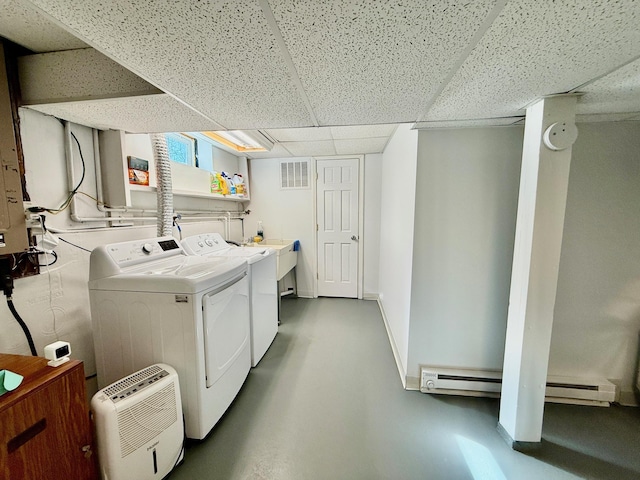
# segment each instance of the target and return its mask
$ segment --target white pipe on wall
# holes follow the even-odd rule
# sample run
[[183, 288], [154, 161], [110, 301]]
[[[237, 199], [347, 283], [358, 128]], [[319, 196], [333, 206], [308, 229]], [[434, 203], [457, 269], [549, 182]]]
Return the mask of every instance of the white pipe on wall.
[[[124, 221], [129, 222], [142, 223], [156, 220], [156, 217], [82, 217], [77, 214], [77, 202], [76, 195], [73, 195], [69, 203], [70, 213], [70, 219], [75, 222], [82, 223], [105, 222], [110, 223]], [[68, 188], [70, 192], [75, 188], [75, 178], [73, 160], [73, 148], [71, 130], [71, 125], [69, 121], [64, 121], [64, 146], [67, 171]], [[99, 199], [102, 193], [101, 186], [101, 175], [100, 166], [98, 162], [96, 169], [97, 192]], [[97, 131], [93, 130], [94, 150], [94, 154], [98, 150], [97, 143]]]

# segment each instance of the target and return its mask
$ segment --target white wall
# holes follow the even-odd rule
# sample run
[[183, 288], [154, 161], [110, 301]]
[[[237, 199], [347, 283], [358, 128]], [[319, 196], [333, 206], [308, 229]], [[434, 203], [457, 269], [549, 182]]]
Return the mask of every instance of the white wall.
[[[258, 220], [263, 222], [265, 238], [274, 239], [288, 239], [300, 241], [296, 271], [298, 295], [304, 297], [313, 297], [316, 256], [313, 188], [303, 189], [281, 190], [280, 185], [280, 159], [256, 159], [250, 161], [251, 191], [251, 200], [248, 206], [252, 213], [245, 219], [245, 231], [247, 236], [256, 234]], [[312, 159], [307, 159], [311, 162], [309, 172], [314, 170]]]
[[374, 299], [378, 297], [380, 242], [380, 213], [382, 194], [382, 154], [370, 154], [364, 156], [364, 204], [363, 208], [364, 220], [364, 229], [362, 241], [364, 251], [363, 260], [364, 264], [363, 275], [363, 299]]
[[579, 136], [574, 145], [569, 184], [549, 366], [549, 374], [605, 377], [618, 382], [629, 401], [633, 401], [631, 393], [637, 359], [640, 321], [640, 122], [578, 124]]
[[381, 305], [398, 365], [404, 380], [407, 369], [411, 292], [411, 277], [413, 266], [414, 223], [418, 132], [410, 129], [410, 125], [400, 125], [389, 142], [382, 156], [382, 181], [381, 185], [379, 281], [378, 285]]
[[503, 356], [511, 271], [523, 133], [521, 127], [421, 131], [419, 136], [411, 311], [408, 376], [418, 378], [420, 364], [475, 368], [501, 369]]
[[[58, 339], [68, 340], [72, 346], [72, 357], [84, 361], [85, 375], [95, 374], [95, 365], [87, 284], [89, 272], [89, 253], [60, 241], [55, 250], [59, 257], [53, 266], [41, 269], [41, 274], [16, 280], [13, 296], [16, 309], [31, 330], [37, 350], [42, 355], [44, 346]], [[21, 133], [24, 152], [27, 188], [34, 205], [57, 208], [64, 200], [68, 192], [63, 140], [63, 126], [57, 119], [26, 109], [20, 109]], [[46, 214], [46, 227], [60, 231], [59, 237], [90, 250], [99, 245], [120, 241], [156, 237], [155, 221], [146, 226], [103, 228], [104, 223], [86, 225], [72, 221], [67, 210], [57, 215]], [[6, 302], [1, 301], [0, 309], [0, 352], [30, 355], [28, 344], [22, 331], [7, 307]], [[95, 197], [95, 175], [93, 167], [93, 150], [91, 129], [72, 124], [72, 130], [81, 144], [87, 171], [80, 190]], [[183, 222], [183, 235], [188, 235], [210, 231], [223, 233], [224, 225], [220, 221], [192, 223]], [[82, 216], [103, 216], [95, 207], [95, 201], [83, 195], [77, 195]], [[218, 208], [237, 209], [239, 204], [217, 200], [206, 202]], [[241, 222], [236, 221], [232, 223], [232, 236], [240, 238]], [[80, 179], [80, 162], [75, 149], [76, 178]], [[176, 238], [179, 233], [174, 229]]]

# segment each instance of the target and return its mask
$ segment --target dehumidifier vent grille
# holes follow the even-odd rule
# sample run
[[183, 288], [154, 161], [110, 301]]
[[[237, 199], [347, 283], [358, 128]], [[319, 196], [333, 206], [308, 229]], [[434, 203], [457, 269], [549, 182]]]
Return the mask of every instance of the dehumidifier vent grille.
[[106, 395], [110, 397], [119, 393], [143, 381], [149, 377], [157, 374], [163, 371], [163, 369], [157, 365], [153, 365], [127, 377], [111, 385], [103, 390]]
[[153, 394], [130, 407], [125, 409], [118, 413], [118, 425], [122, 458], [132, 453], [163, 432], [178, 419], [176, 404], [175, 383], [171, 384]]

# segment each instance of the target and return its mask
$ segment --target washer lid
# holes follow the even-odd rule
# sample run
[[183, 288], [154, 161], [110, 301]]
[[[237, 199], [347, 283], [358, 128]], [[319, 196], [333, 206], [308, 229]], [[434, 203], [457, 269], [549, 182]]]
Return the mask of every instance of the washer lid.
[[113, 290], [137, 292], [194, 293], [221, 286], [233, 279], [246, 273], [247, 265], [243, 258], [238, 258], [222, 256], [218, 257], [204, 257], [183, 255], [164, 260], [142, 264], [112, 276], [90, 281], [89, 288], [93, 290]]

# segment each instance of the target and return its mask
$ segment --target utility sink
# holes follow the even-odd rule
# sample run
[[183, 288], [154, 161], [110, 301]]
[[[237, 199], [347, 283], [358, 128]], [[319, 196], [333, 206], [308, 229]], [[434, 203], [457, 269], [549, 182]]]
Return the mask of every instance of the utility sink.
[[297, 265], [297, 251], [294, 251], [294, 240], [274, 239], [265, 239], [262, 241], [255, 244], [255, 246], [272, 248], [276, 251], [277, 257], [277, 280], [279, 281], [291, 270]]

